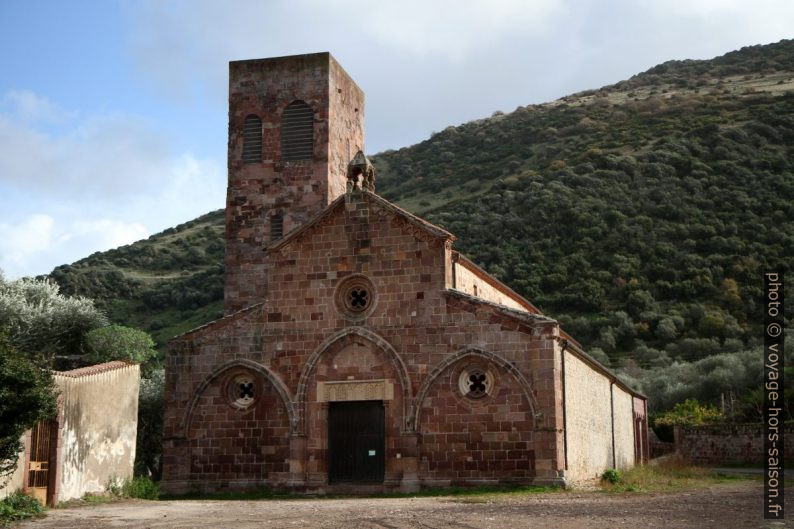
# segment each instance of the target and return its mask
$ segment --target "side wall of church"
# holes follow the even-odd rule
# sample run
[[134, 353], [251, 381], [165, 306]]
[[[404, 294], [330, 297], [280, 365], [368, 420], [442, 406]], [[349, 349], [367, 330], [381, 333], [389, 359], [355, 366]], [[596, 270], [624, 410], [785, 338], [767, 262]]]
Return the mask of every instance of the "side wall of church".
[[644, 411], [644, 401], [634, 396], [611, 378], [593, 367], [573, 353], [565, 351], [565, 398], [567, 431], [568, 465], [567, 477], [572, 483], [599, 477], [606, 470], [612, 468], [626, 469], [632, 467], [637, 460], [637, 438], [638, 432], [635, 428], [635, 408], [638, 403]]
[[567, 433], [568, 466], [567, 477], [573, 482], [599, 477], [604, 470], [613, 467], [612, 434], [610, 380], [604, 375], [593, 369], [574, 354], [566, 351], [564, 364], [565, 368], [565, 402]]
[[483, 274], [461, 262], [454, 262], [454, 288], [469, 295], [494, 303], [518, 310], [527, 311], [528, 307], [518, 299], [516, 295], [506, 291], [504, 288], [491, 278], [483, 277]]
[[634, 466], [635, 462], [635, 436], [633, 406], [633, 396], [617, 385], [613, 385], [614, 422], [615, 436], [615, 467], [621, 469], [625, 469]]

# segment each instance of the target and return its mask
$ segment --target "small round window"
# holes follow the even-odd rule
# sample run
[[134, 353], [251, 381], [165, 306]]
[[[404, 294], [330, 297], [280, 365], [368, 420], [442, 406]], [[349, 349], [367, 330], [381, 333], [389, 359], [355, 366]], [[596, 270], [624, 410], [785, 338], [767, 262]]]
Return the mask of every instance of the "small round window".
[[233, 378], [229, 387], [229, 396], [234, 405], [241, 408], [247, 408], [256, 400], [256, 386], [252, 376], [245, 374], [243, 375], [239, 375]]
[[462, 371], [459, 378], [459, 391], [466, 397], [474, 399], [478, 399], [490, 394], [493, 387], [493, 376], [488, 370], [478, 367], [470, 367]]
[[375, 295], [373, 283], [365, 276], [361, 275], [357, 275], [346, 278], [338, 285], [335, 297], [338, 309], [347, 317], [351, 319], [358, 319], [363, 318], [370, 314], [374, 308], [375, 302]]

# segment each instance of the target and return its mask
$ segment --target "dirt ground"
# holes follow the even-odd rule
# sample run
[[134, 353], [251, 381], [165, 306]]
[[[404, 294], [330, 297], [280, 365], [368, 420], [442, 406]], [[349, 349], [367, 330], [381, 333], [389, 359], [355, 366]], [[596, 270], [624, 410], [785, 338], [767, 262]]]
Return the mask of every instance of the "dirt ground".
[[[568, 492], [514, 495], [455, 497], [315, 499], [242, 501], [206, 500], [150, 501], [132, 500], [100, 505], [50, 510], [46, 518], [22, 523], [16, 527], [30, 529], [61, 528], [65, 529], [118, 527], [133, 528], [232, 528], [237, 529], [260, 528], [384, 528], [388, 529], [421, 528], [505, 529], [558, 527], [574, 529], [637, 528], [759, 528], [794, 527], [794, 522], [765, 522], [762, 518], [762, 491], [759, 482], [742, 481], [712, 486], [707, 489], [661, 494], [630, 493], [610, 494], [599, 492]], [[794, 506], [787, 503], [786, 509], [791, 517]]]

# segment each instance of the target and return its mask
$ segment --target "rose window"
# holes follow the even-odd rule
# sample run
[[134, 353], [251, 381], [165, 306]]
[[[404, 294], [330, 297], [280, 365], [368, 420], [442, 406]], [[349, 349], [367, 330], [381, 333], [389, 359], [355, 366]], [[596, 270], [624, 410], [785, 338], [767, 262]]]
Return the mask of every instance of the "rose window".
[[463, 371], [459, 378], [459, 389], [462, 394], [469, 398], [476, 399], [481, 398], [491, 393], [493, 382], [493, 376], [488, 370], [477, 367], [471, 367]]

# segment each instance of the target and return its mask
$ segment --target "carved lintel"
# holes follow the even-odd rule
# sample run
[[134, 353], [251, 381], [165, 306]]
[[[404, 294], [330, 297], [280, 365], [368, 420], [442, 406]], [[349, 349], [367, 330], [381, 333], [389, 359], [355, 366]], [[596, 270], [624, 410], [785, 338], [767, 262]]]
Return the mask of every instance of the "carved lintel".
[[318, 382], [317, 389], [317, 402], [355, 401], [366, 400], [394, 400], [394, 383], [390, 380], [378, 379], [380, 380], [350, 380], [340, 381]]

